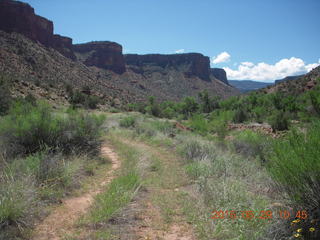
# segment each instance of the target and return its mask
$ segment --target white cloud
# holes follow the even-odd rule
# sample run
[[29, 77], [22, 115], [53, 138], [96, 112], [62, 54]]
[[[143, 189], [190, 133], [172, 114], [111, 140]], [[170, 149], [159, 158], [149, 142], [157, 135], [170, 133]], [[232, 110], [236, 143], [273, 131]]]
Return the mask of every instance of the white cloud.
[[212, 58], [211, 60], [213, 64], [221, 63], [229, 61], [231, 56], [230, 55], [230, 54], [226, 52], [223, 52], [218, 55]]
[[255, 64], [251, 62], [242, 62], [235, 71], [228, 67], [223, 68], [227, 73], [228, 79], [243, 80], [269, 81], [271, 81], [289, 76], [303, 74], [310, 71], [314, 68], [320, 65], [320, 63], [305, 64], [303, 60], [299, 58], [292, 57], [289, 59], [282, 59], [273, 65], [269, 64], [263, 62]]
[[178, 49], [180, 50], [176, 50], [175, 53], [180, 54], [185, 52], [185, 49]]
[[254, 66], [254, 63], [250, 62], [241, 62], [241, 65], [245, 66], [250, 67]]

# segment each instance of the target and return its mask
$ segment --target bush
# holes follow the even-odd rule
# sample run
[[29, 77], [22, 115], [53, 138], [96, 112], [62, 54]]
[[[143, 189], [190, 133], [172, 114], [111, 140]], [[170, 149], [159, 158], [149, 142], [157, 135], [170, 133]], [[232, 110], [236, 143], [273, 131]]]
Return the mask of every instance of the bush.
[[281, 131], [288, 130], [289, 126], [289, 119], [287, 114], [281, 111], [278, 111], [274, 117], [271, 121], [271, 126], [274, 132], [279, 131]]
[[0, 116], [3, 115], [5, 115], [8, 111], [9, 110], [12, 99], [11, 97], [9, 84], [9, 80], [3, 76], [0, 76]]
[[25, 103], [17, 102], [10, 111], [10, 114], [2, 119], [0, 125], [0, 139], [4, 148], [5, 154], [9, 157], [14, 157], [20, 154], [28, 154], [43, 150], [47, 148], [55, 151], [58, 150], [66, 154], [70, 153], [74, 150], [81, 151], [96, 151], [100, 144], [99, 138], [100, 136], [100, 128], [104, 120], [104, 116], [89, 115], [79, 111], [72, 111], [68, 114], [53, 113], [51, 107], [41, 102], [35, 106]]
[[166, 118], [171, 119], [175, 117], [176, 113], [171, 107], [166, 107], [162, 112], [162, 117]]
[[203, 116], [204, 115], [198, 114], [194, 114], [189, 120], [189, 126], [196, 131], [201, 134], [207, 134], [209, 129], [208, 122]]
[[271, 145], [271, 141], [273, 141], [266, 136], [264, 136], [250, 130], [245, 130], [240, 132], [239, 132], [234, 141], [233, 139], [233, 146], [235, 151], [245, 156], [246, 157], [259, 157], [259, 160], [263, 163], [267, 161], [266, 158], [266, 154], [270, 151]]
[[248, 114], [242, 107], [238, 107], [238, 108], [235, 112], [233, 119], [233, 122], [236, 123], [241, 123], [245, 122], [248, 118]]
[[207, 158], [210, 155], [214, 155], [214, 154], [210, 148], [211, 147], [207, 145], [196, 139], [192, 139], [187, 141], [186, 141], [182, 144], [181, 151], [180, 151], [183, 157], [189, 160], [196, 161], [202, 160]]
[[[320, 158], [320, 149], [319, 145], [320, 139], [320, 122], [318, 121], [313, 123], [306, 133], [298, 132], [297, 130], [293, 130], [285, 140], [279, 140], [274, 143], [274, 153], [270, 156], [271, 160], [269, 168], [271, 175], [276, 182], [283, 193], [288, 195], [292, 201], [295, 209], [301, 210], [302, 209], [307, 211], [309, 216], [308, 219], [303, 222], [303, 230], [301, 234], [305, 235], [310, 227], [313, 227], [313, 222], [314, 218], [319, 218], [319, 216], [312, 216], [320, 211]], [[320, 239], [320, 233], [316, 231], [317, 236], [304, 236], [308, 239]]]
[[309, 92], [309, 94], [312, 106], [315, 112], [319, 115], [320, 115], [320, 100], [319, 91], [313, 90]]
[[86, 99], [86, 95], [77, 90], [76, 91], [72, 93], [72, 95], [70, 99], [70, 103], [73, 105], [82, 104], [84, 104]]
[[96, 109], [98, 104], [100, 103], [100, 101], [99, 97], [95, 96], [87, 96], [85, 100], [85, 103], [84, 104], [86, 108], [92, 109]]
[[29, 103], [33, 105], [36, 105], [36, 99], [32, 94], [28, 94], [24, 99], [24, 102], [25, 100], [28, 104]]
[[119, 124], [121, 128], [122, 127], [127, 128], [134, 127], [136, 123], [136, 119], [132, 116], [127, 116], [129, 117], [126, 117], [120, 120]]

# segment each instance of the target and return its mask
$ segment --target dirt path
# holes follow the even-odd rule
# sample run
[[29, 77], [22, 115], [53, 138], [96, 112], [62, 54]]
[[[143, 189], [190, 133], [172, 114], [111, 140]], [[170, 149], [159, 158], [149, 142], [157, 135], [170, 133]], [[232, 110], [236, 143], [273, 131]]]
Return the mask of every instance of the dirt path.
[[33, 240], [59, 240], [75, 232], [75, 222], [80, 216], [84, 214], [93, 202], [95, 196], [102, 191], [103, 187], [110, 182], [115, 176], [114, 172], [120, 167], [120, 162], [116, 153], [105, 143], [102, 147], [101, 152], [102, 156], [104, 156], [110, 159], [112, 163], [112, 168], [106, 173], [106, 177], [101, 181], [97, 189], [90, 190], [90, 191], [82, 195], [77, 197], [73, 197], [63, 200], [62, 204], [58, 207], [42, 222], [36, 226], [34, 233]]
[[[133, 147], [142, 153], [139, 164], [143, 170], [143, 177], [146, 182], [151, 182], [145, 184], [144, 188], [122, 213], [127, 220], [122, 225], [123, 219], [115, 219], [121, 232], [119, 239], [150, 240], [196, 240], [193, 228], [186, 220], [183, 215], [181, 203], [177, 199], [179, 198], [179, 194], [183, 194], [182, 188], [188, 183], [184, 170], [181, 167], [178, 159], [165, 149], [151, 146], [141, 142], [123, 140], [123, 142], [129, 146]], [[152, 170], [152, 166], [158, 161], [160, 165], [158, 170]]]

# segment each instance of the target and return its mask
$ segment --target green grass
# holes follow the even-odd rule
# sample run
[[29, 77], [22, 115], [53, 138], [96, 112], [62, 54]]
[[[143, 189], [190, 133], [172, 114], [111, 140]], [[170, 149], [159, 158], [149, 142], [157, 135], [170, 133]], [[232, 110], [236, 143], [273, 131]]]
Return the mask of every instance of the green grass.
[[[105, 189], [95, 197], [95, 201], [88, 214], [81, 219], [80, 224], [93, 224], [98, 226], [102, 224], [102, 226], [107, 226], [108, 221], [123, 209], [133, 198], [141, 185], [141, 180], [137, 168], [137, 164], [139, 157], [139, 153], [133, 148], [129, 147], [114, 136], [114, 130], [108, 137], [108, 139], [113, 145], [121, 160], [121, 168], [119, 169], [117, 177], [111, 181], [111, 183], [107, 185]], [[112, 229], [105, 227], [100, 227], [98, 228], [94, 228], [90, 234], [91, 239], [114, 239], [113, 236]]]
[[[144, 128], [144, 130], [134, 129], [115, 133], [125, 137], [141, 140], [159, 150], [161, 148], [171, 152], [171, 158], [180, 159], [180, 170], [184, 170], [190, 180], [193, 184], [188, 191], [174, 192], [172, 196], [167, 193], [154, 196], [154, 203], [159, 206], [163, 217], [167, 223], [173, 222], [180, 205], [184, 210], [184, 214], [195, 228], [199, 239], [257, 239], [263, 236], [273, 222], [260, 219], [247, 220], [243, 219], [232, 220], [228, 219], [218, 219], [214, 220], [209, 217], [213, 210], [234, 210], [241, 215], [241, 211], [253, 211], [256, 215], [263, 211], [268, 210], [271, 203], [278, 200], [268, 195], [262, 190], [270, 187], [272, 182], [266, 170], [255, 157], [248, 159], [225, 150], [221, 150], [215, 143], [197, 134], [176, 132], [175, 138], [170, 138], [158, 128], [155, 119], [142, 119], [135, 128]], [[147, 177], [151, 179], [145, 184], [172, 189], [186, 184], [188, 180], [181, 181], [172, 176], [181, 177], [178, 170], [161, 158], [161, 164], [157, 162], [157, 157], [153, 156], [151, 166], [155, 165], [153, 173]], [[247, 141], [254, 144], [257, 140], [259, 144], [262, 136], [247, 131], [236, 136], [239, 141]], [[171, 144], [163, 144], [169, 139]], [[153, 132], [146, 136], [146, 131]], [[226, 118], [224, 115], [219, 121]], [[180, 154], [181, 158], [175, 154]]]
[[17, 102], [10, 110], [8, 115], [4, 117], [0, 120], [0, 142], [7, 158], [13, 158], [25, 154], [30, 154], [47, 149], [51, 149], [58, 150], [64, 153], [69, 154], [76, 150], [77, 152], [81, 151], [86, 152], [90, 151], [95, 152], [99, 147], [99, 139], [101, 135], [101, 126], [105, 119], [103, 114], [98, 116], [80, 111], [69, 111], [68, 113], [54, 112], [50, 106], [42, 102], [37, 103], [35, 106], [29, 103], [21, 102]]
[[136, 123], [136, 119], [132, 116], [127, 116], [120, 120], [119, 125], [121, 127], [127, 128], [132, 127], [134, 127]]
[[13, 175], [9, 173], [0, 175], [0, 225], [5, 225], [14, 223], [19, 224], [26, 215], [32, 213], [32, 211], [35, 207], [37, 190], [31, 176], [26, 176], [18, 179]]
[[0, 119], [0, 147], [1, 151], [0, 162], [1, 166], [0, 173], [0, 221], [1, 231], [0, 238], [9, 239], [28, 238], [25, 234], [29, 234], [32, 225], [37, 217], [42, 215], [44, 210], [49, 204], [57, 202], [68, 194], [72, 194], [74, 189], [80, 188], [83, 180], [86, 176], [95, 174], [97, 166], [101, 166], [101, 160], [95, 157], [100, 145], [101, 127], [105, 116], [97, 116], [78, 111], [70, 110], [66, 112], [54, 110], [44, 102], [32, 103], [20, 100], [13, 104], [8, 114]]
[[[307, 239], [319, 239], [320, 233], [316, 232], [312, 234], [307, 230], [311, 227], [315, 227], [315, 225], [320, 223], [316, 220], [320, 207], [319, 208], [320, 196], [319, 188], [320, 180], [320, 150], [319, 146], [320, 138], [320, 122], [318, 121], [313, 123], [308, 130], [304, 133], [298, 130], [294, 130], [285, 138], [274, 142], [274, 151], [271, 155], [271, 160], [269, 166], [269, 172], [278, 185], [280, 190], [286, 198], [289, 197], [292, 207], [297, 211], [302, 209], [308, 212], [309, 216], [300, 226], [303, 230], [302, 235]], [[293, 220], [294, 216], [290, 218]]]
[[92, 212], [91, 213], [91, 218], [90, 222], [94, 223], [94, 224], [108, 221], [116, 213], [123, 207], [127, 205], [131, 200], [139, 184], [139, 176], [133, 172], [126, 175], [118, 177], [111, 182], [106, 191], [100, 194], [96, 197]]

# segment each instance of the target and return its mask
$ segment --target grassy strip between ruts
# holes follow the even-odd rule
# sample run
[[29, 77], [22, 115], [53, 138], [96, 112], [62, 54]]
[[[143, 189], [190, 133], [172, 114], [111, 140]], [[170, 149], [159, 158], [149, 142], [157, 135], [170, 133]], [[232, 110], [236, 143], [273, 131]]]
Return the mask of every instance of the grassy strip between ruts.
[[113, 235], [110, 230], [98, 226], [102, 226], [106, 223], [131, 201], [140, 186], [140, 178], [136, 167], [139, 155], [138, 152], [133, 149], [128, 147], [110, 134], [109, 140], [117, 151], [121, 160], [121, 168], [116, 178], [111, 183], [107, 185], [105, 190], [96, 196], [94, 203], [90, 211], [80, 222], [86, 225], [94, 226], [89, 230], [90, 239], [111, 239]]

